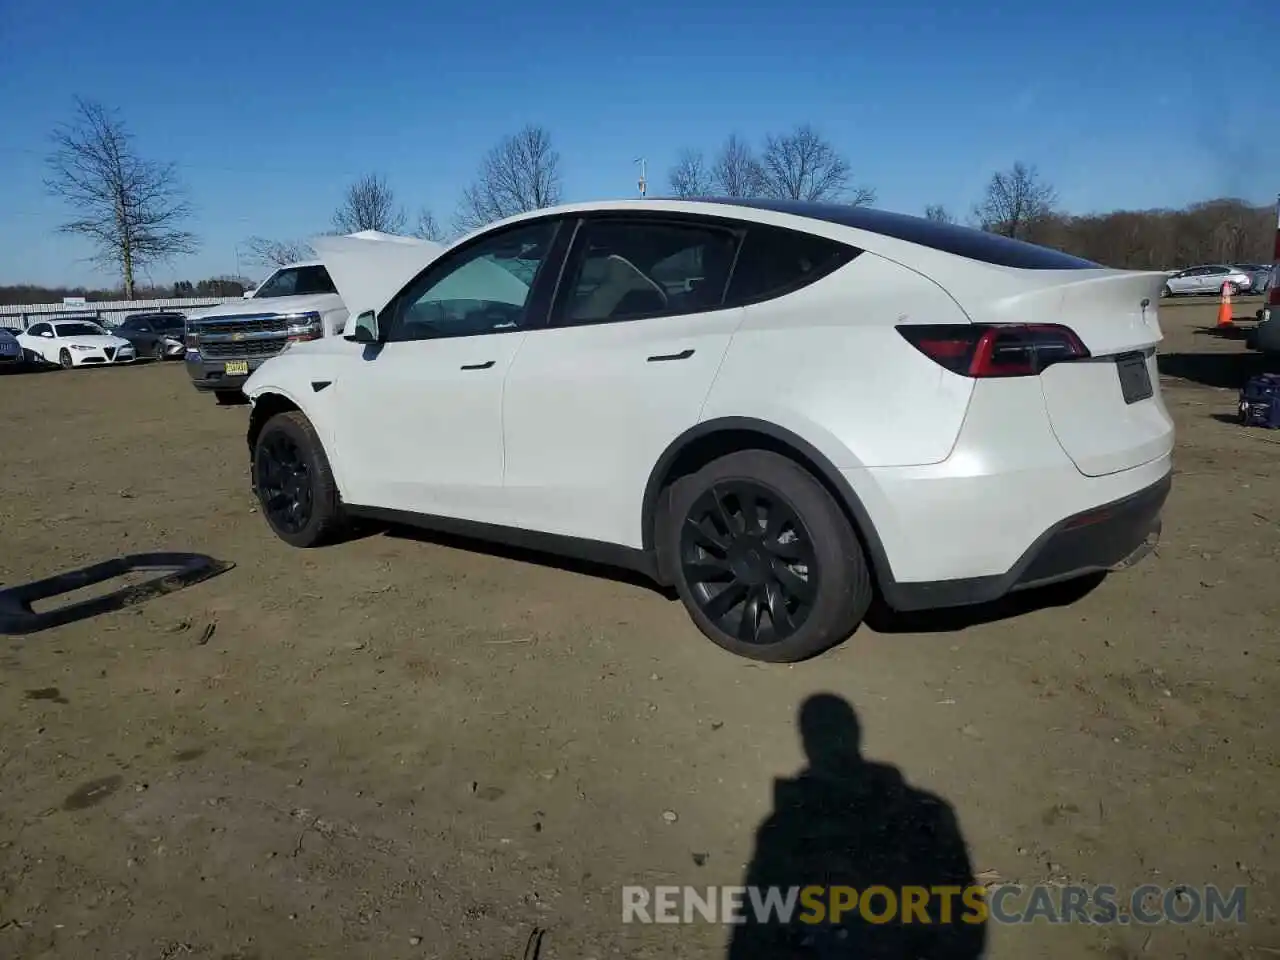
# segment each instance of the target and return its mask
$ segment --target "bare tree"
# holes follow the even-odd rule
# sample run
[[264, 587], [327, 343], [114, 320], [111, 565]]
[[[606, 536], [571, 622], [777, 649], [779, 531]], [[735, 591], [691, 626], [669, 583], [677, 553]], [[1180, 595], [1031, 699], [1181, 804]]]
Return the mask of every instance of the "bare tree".
[[464, 190], [456, 220], [459, 231], [469, 231], [503, 218], [553, 205], [560, 201], [562, 186], [559, 155], [553, 147], [550, 134], [544, 127], [529, 125], [502, 140], [484, 156], [476, 180]]
[[77, 99], [72, 122], [56, 127], [52, 135], [54, 149], [47, 161], [46, 189], [74, 210], [74, 217], [60, 226], [60, 232], [84, 237], [94, 246], [93, 262], [120, 272], [126, 298], [133, 298], [135, 272], [198, 249], [197, 236], [182, 228], [193, 212], [172, 164], [145, 160], [135, 152], [132, 137], [117, 112], [92, 101]]
[[954, 219], [944, 206], [939, 204], [931, 204], [926, 206], [925, 211], [925, 218], [932, 221], [943, 223], [953, 223]]
[[340, 204], [332, 218], [333, 227], [340, 233], [345, 234], [368, 230], [397, 234], [405, 228], [407, 218], [403, 208], [397, 205], [394, 193], [383, 176], [376, 174], [367, 174], [348, 187]]
[[254, 235], [243, 242], [250, 262], [272, 267], [276, 267], [307, 260], [314, 258], [315, 254], [309, 245], [300, 241], [284, 241], [272, 240]]
[[[810, 126], [805, 124], [784, 135], [768, 135], [760, 162], [762, 194], [773, 198], [812, 201], [830, 201], [842, 199], [849, 190], [850, 166], [836, 149]], [[861, 190], [855, 198], [867, 203]]]
[[679, 198], [689, 198], [708, 197], [712, 192], [712, 173], [707, 167], [703, 153], [699, 150], [685, 149], [681, 154], [676, 164], [670, 171], [668, 177], [669, 185], [673, 195]]
[[1041, 179], [1036, 168], [1017, 161], [1011, 169], [994, 173], [987, 186], [984, 198], [974, 209], [974, 215], [983, 229], [1017, 239], [1026, 238], [1038, 224], [1051, 216], [1057, 203], [1056, 191]]
[[761, 168], [748, 143], [736, 134], [731, 134], [723, 146], [710, 172], [712, 187], [723, 196], [733, 198], [749, 198], [759, 196], [761, 185]]
[[431, 210], [425, 207], [420, 210], [415, 226], [412, 231], [412, 236], [421, 239], [437, 242], [444, 242], [444, 233]]

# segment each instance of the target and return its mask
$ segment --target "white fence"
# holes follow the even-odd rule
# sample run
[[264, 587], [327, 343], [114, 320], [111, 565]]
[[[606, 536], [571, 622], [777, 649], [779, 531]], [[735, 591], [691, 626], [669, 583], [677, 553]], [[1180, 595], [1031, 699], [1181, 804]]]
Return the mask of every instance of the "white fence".
[[112, 326], [120, 322], [127, 314], [163, 310], [180, 312], [235, 301], [236, 297], [207, 297], [197, 298], [90, 302], [83, 304], [46, 304], [0, 305], [0, 327], [12, 330], [22, 330], [43, 318], [53, 315], [83, 317], [107, 326]]

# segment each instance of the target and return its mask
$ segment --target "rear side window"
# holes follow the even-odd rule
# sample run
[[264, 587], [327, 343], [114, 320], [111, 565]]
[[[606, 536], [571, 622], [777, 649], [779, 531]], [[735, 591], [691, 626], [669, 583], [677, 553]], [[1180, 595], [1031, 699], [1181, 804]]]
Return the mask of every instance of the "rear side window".
[[801, 232], [761, 225], [754, 225], [749, 228], [730, 283], [727, 300], [731, 304], [753, 303], [791, 293], [825, 276], [852, 260], [860, 251], [843, 243]]
[[585, 222], [579, 233], [568, 274], [567, 296], [559, 315], [558, 324], [598, 323], [693, 313], [720, 307], [738, 243], [738, 233], [710, 224], [621, 219]]

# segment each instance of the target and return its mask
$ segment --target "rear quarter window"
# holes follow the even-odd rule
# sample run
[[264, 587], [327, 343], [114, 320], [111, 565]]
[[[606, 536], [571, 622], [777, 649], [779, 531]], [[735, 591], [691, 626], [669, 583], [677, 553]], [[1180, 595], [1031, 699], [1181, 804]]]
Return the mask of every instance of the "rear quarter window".
[[731, 278], [726, 300], [728, 305], [755, 303], [789, 294], [813, 283], [852, 260], [862, 251], [843, 243], [797, 231], [762, 225], [753, 225], [748, 229]]

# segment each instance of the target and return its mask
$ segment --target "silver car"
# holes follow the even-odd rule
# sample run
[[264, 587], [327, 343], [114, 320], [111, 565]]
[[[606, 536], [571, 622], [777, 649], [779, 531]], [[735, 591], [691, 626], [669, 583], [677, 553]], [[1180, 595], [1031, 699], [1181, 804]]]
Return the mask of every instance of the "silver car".
[[1252, 291], [1254, 278], [1252, 274], [1240, 268], [1221, 264], [1195, 266], [1170, 274], [1163, 290], [1163, 295], [1168, 296], [1219, 294], [1225, 284], [1229, 285], [1232, 295]]

